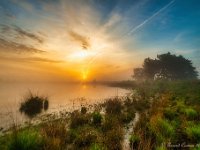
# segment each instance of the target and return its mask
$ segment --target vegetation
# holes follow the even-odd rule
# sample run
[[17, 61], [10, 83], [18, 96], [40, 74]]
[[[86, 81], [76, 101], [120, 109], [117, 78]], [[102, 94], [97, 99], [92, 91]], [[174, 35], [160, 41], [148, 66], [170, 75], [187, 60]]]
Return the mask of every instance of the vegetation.
[[[199, 123], [200, 115], [198, 111], [200, 107], [200, 93], [196, 91], [200, 91], [200, 81], [174, 81], [172, 82], [165, 82], [165, 87], [162, 86], [162, 92], [157, 90], [158, 94], [154, 93], [153, 100], [150, 108], [145, 110], [141, 116], [134, 129], [134, 136], [139, 137], [138, 143], [134, 147], [134, 149], [140, 149], [138, 150], [149, 149], [168, 149], [170, 145], [179, 145], [178, 148], [180, 149], [183, 143], [192, 145], [196, 148], [195, 146], [200, 143], [199, 134], [199, 130], [200, 126]], [[155, 86], [161, 85], [160, 83], [161, 81], [150, 83], [145, 83], [146, 85], [145, 87], [146, 93], [151, 93]], [[152, 97], [150, 95], [149, 99]], [[185, 149], [189, 149], [188, 147]]]
[[142, 80], [151, 79], [149, 80], [158, 79], [177, 80], [179, 79], [180, 80], [197, 79], [198, 74], [195, 67], [192, 66], [192, 62], [189, 60], [180, 55], [180, 56], [173, 55], [168, 52], [169, 53], [158, 55], [157, 54], [157, 59], [146, 58], [144, 61], [143, 66], [143, 68], [135, 68], [133, 77], [137, 80]]
[[30, 92], [25, 98], [23, 102], [21, 102], [20, 109], [19, 109], [21, 113], [26, 113], [24, 114], [31, 118], [38, 114], [42, 112], [42, 110], [47, 110], [49, 106], [48, 100], [45, 96], [45, 98], [35, 95]]
[[141, 83], [135, 83], [137, 88], [133, 89], [130, 96], [122, 97], [118, 97], [107, 99], [104, 103], [99, 105], [97, 109], [88, 110], [88, 107], [83, 107], [70, 113], [69, 115], [65, 115], [58, 119], [42, 123], [35, 126], [31, 126], [24, 129], [20, 129], [14, 128], [11, 133], [7, 134], [0, 138], [0, 149], [25, 149], [60, 150], [64, 149], [113, 150], [118, 150], [123, 149], [124, 136], [127, 128], [135, 118], [135, 113], [138, 112], [140, 117], [136, 124], [132, 127], [134, 132], [130, 132], [128, 139], [130, 148], [138, 150], [164, 150], [169, 149], [170, 146], [177, 145], [180, 149], [183, 142], [185, 146], [190, 145], [194, 145], [194, 147], [185, 149], [198, 149], [197, 144], [200, 144], [200, 112], [200, 81], [196, 80], [197, 81], [148, 81]]

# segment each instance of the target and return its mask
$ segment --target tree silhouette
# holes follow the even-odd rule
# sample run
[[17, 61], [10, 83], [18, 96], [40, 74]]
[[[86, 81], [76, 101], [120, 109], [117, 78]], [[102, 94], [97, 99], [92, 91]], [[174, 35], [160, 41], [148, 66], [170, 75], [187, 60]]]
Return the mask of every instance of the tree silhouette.
[[192, 64], [191, 60], [189, 60], [180, 55], [179, 56], [173, 55], [172, 54], [168, 52], [168, 53], [157, 55], [157, 59], [146, 58], [144, 61], [143, 66], [143, 68], [135, 68], [133, 77], [137, 80], [142, 79], [151, 79], [149, 80], [157, 79], [161, 79], [176, 80], [181, 79], [179, 80], [192, 79], [197, 79], [198, 75], [198, 74], [195, 67], [192, 66]]

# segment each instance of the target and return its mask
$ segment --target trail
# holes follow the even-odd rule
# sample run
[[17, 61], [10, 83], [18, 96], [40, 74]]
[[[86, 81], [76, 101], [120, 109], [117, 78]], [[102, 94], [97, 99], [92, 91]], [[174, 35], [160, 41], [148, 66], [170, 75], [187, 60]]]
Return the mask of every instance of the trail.
[[133, 132], [133, 130], [135, 126], [139, 119], [139, 117], [140, 117], [138, 112], [136, 112], [135, 115], [135, 117], [133, 121], [132, 121], [128, 124], [126, 129], [125, 130], [124, 140], [122, 145], [123, 149], [124, 150], [130, 150], [129, 142], [129, 138], [130, 136]]

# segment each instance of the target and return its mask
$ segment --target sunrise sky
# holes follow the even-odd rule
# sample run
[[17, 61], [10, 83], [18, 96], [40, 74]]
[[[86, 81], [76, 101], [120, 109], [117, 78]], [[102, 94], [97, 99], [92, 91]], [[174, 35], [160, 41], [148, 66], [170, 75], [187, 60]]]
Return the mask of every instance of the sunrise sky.
[[200, 0], [102, 0], [0, 0], [0, 81], [65, 81], [98, 80], [125, 80], [131, 78], [133, 68], [142, 66], [143, 58], [150, 57], [155, 58], [157, 54], [169, 52], [179, 55], [180, 54], [187, 58], [192, 60], [195, 67], [200, 71]]

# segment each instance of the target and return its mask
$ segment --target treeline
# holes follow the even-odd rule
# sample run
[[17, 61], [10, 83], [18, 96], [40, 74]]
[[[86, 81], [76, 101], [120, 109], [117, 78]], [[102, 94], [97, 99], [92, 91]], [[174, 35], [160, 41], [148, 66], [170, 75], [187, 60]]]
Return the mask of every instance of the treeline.
[[136, 68], [133, 70], [134, 72], [133, 78], [138, 81], [141, 80], [154, 80], [158, 79], [175, 80], [184, 80], [197, 79], [198, 75], [198, 72], [197, 72], [195, 67], [192, 65], [192, 61], [187, 59], [180, 55], [178, 56], [172, 54], [168, 52], [168, 53], [163, 54], [159, 55], [158, 54], [156, 59], [146, 58], [143, 63], [143, 66], [140, 68]]

